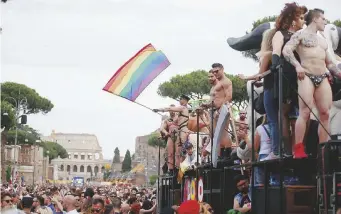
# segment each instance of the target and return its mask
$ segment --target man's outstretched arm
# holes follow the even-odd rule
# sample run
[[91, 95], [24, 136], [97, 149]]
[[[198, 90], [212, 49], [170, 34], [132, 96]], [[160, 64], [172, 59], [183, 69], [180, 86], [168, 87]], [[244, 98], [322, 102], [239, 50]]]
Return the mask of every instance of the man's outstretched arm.
[[159, 109], [155, 109], [152, 111], [159, 112], [182, 112], [184, 108], [183, 106], [178, 106], [180, 107], [168, 107]]
[[299, 62], [297, 60], [294, 54], [294, 52], [300, 43], [301, 42], [301, 38], [302, 32], [296, 32], [286, 44], [283, 49], [282, 53], [286, 60], [290, 63], [296, 68], [301, 66]]

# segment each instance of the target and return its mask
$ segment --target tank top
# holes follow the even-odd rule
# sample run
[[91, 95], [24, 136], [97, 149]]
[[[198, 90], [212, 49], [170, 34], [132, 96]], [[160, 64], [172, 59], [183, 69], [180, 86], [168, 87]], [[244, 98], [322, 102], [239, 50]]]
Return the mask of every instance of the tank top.
[[264, 154], [266, 155], [270, 153], [271, 151], [271, 143], [269, 135], [267, 133], [264, 128], [266, 128], [270, 134], [270, 129], [268, 124], [264, 124], [266, 125], [261, 125], [256, 128], [256, 130], [260, 136], [260, 150], [259, 155]]
[[[281, 54], [281, 59], [283, 63], [283, 73], [286, 74], [286, 72], [294, 72], [294, 76], [296, 77], [297, 76], [295, 67], [292, 64], [285, 60], [283, 54]], [[293, 33], [286, 30], [282, 30], [279, 32], [281, 32], [284, 38], [284, 43], [282, 47], [281, 51], [283, 51], [284, 47], [289, 40], [290, 40]], [[294, 54], [297, 60], [300, 62], [299, 57], [296, 51], [294, 51]]]
[[[296, 73], [295, 67], [285, 60], [283, 54], [282, 53], [280, 57], [283, 67], [283, 73], [289, 80], [296, 81], [297, 74]], [[278, 75], [273, 74], [275, 73], [271, 73], [265, 77], [264, 78], [264, 88], [267, 89], [271, 89], [274, 87], [274, 83], [278, 81]], [[281, 49], [282, 52], [283, 50], [283, 49], [285, 45], [290, 39], [293, 34], [293, 33], [286, 30], [280, 30], [283, 36], [284, 43]], [[299, 62], [299, 57], [297, 53], [295, 51], [294, 54], [296, 58]]]

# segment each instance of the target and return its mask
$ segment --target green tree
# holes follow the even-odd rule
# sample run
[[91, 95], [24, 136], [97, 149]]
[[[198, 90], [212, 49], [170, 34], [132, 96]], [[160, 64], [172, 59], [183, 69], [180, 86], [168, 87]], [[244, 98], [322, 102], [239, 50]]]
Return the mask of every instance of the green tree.
[[332, 23], [335, 25], [341, 28], [341, 19], [337, 19], [339, 20], [336, 20]]
[[59, 156], [61, 158], [67, 158], [68, 156], [68, 154], [64, 147], [63, 148], [60, 144], [53, 142], [40, 142], [42, 143], [38, 144], [44, 148], [44, 156], [47, 156], [47, 151], [49, 151], [48, 155], [50, 159], [51, 160], [57, 158]]
[[132, 164], [130, 151], [128, 150], [127, 150], [123, 161], [122, 164], [122, 172], [129, 172], [132, 168], [131, 164]]
[[157, 93], [163, 97], [169, 97], [173, 99], [178, 100], [181, 95], [184, 94], [188, 96], [192, 99], [202, 99], [204, 95], [209, 94], [210, 88], [207, 77], [207, 72], [203, 70], [197, 70], [190, 73], [183, 75], [177, 75], [171, 78], [170, 80], [159, 85]]
[[148, 145], [153, 146], [151, 147], [156, 147], [160, 146], [161, 148], [165, 148], [166, 146], [166, 141], [164, 139], [160, 138], [160, 136], [158, 132], [154, 132], [150, 134], [148, 140]]
[[8, 165], [6, 169], [6, 181], [9, 182], [10, 182], [11, 179], [12, 169], [10, 165]]
[[[39, 133], [28, 125], [19, 125], [18, 128], [17, 134], [18, 144], [28, 144], [32, 145], [37, 141], [35, 140], [39, 140]], [[15, 142], [15, 136], [16, 130], [14, 129], [12, 129], [7, 132], [7, 143], [10, 144], [14, 144]]]
[[150, 185], [152, 185], [153, 186], [156, 182], [158, 178], [158, 176], [156, 175], [152, 175], [149, 177], [149, 181]]
[[[11, 82], [1, 83], [1, 107], [2, 121], [2, 126], [5, 126], [7, 130], [14, 126], [15, 126], [15, 115], [14, 111], [17, 106], [17, 102], [19, 101], [18, 111], [22, 111], [26, 114], [34, 114], [41, 113], [45, 114], [51, 111], [54, 106], [51, 101], [45, 98], [40, 96], [35, 90], [26, 86], [27, 85]], [[7, 118], [3, 117], [6, 112], [9, 117]]]
[[[177, 99], [183, 94], [187, 95], [193, 99], [202, 99], [204, 95], [209, 95], [210, 89], [211, 87], [207, 79], [208, 74], [209, 73], [203, 70], [199, 70], [183, 75], [177, 75], [173, 77], [168, 81], [161, 84], [158, 89], [158, 94], [164, 97], [169, 97], [173, 99]], [[246, 82], [241, 80], [241, 79], [234, 75], [225, 75], [232, 81], [233, 87], [233, 95], [234, 105], [239, 109], [244, 107], [248, 98], [246, 88]], [[154, 142], [150, 145], [156, 145]]]
[[114, 154], [113, 163], [120, 163], [120, 152], [117, 146], [114, 151]]
[[[49, 151], [48, 155], [50, 160], [57, 158], [59, 156], [62, 158], [67, 158], [68, 156], [67, 152], [64, 147], [57, 143], [51, 142], [41, 142], [40, 139], [40, 135], [36, 130], [31, 127], [27, 125], [20, 125], [18, 128], [18, 135], [17, 133], [18, 144], [25, 144], [36, 145], [40, 146], [44, 148], [44, 156], [47, 156], [47, 151]], [[11, 130], [7, 131], [7, 143], [10, 144], [14, 144], [15, 142], [15, 130], [11, 129]]]
[[246, 82], [235, 75], [228, 75], [230, 74], [226, 75], [232, 82], [233, 86], [233, 100], [232, 104], [236, 107], [237, 107], [238, 111], [246, 108], [246, 107], [248, 103], [248, 97], [247, 93]]

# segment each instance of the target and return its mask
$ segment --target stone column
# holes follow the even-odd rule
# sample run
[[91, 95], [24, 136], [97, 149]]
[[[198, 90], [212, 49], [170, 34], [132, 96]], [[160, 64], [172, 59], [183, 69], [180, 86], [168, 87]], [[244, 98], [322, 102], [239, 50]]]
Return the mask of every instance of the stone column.
[[55, 164], [53, 166], [53, 180], [58, 180], [58, 166], [59, 165]]

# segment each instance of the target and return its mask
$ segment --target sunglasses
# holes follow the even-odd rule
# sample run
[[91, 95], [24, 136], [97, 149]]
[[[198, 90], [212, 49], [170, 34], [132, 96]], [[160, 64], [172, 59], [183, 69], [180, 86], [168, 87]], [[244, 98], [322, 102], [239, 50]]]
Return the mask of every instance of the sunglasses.
[[99, 213], [102, 209], [91, 209], [91, 211], [95, 213]]
[[212, 70], [212, 73], [218, 73], [219, 71], [219, 69], [215, 70]]
[[12, 203], [12, 200], [2, 200], [5, 201], [7, 203]]

